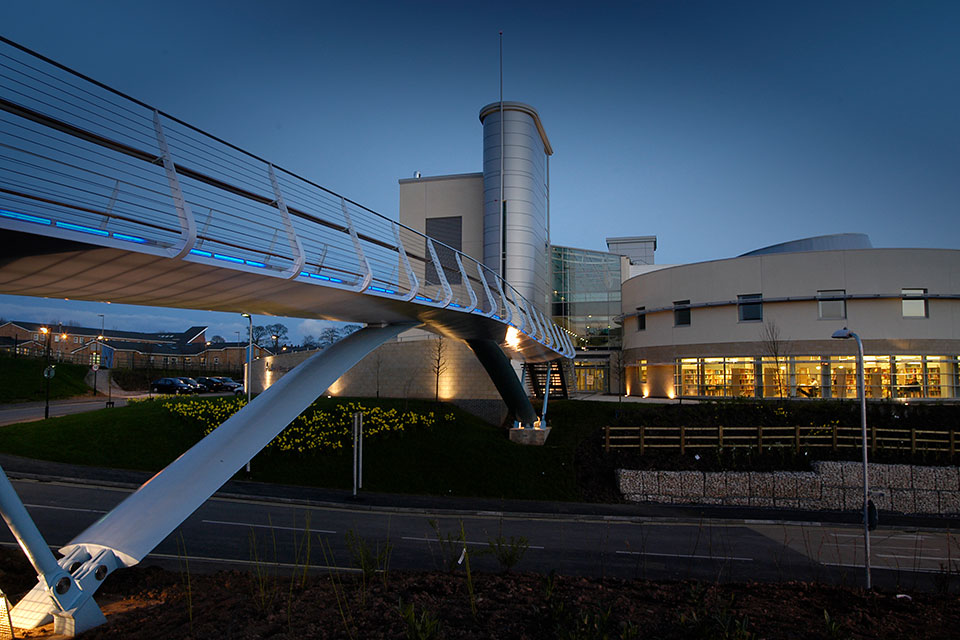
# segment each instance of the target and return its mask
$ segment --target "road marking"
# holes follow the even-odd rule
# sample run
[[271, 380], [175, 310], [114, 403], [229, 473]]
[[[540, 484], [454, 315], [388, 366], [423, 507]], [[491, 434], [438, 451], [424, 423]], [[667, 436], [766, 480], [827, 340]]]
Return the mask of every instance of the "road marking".
[[[935, 536], [913, 535], [878, 536], [877, 534], [873, 534], [874, 539], [878, 538], [882, 540], [888, 540], [899, 539], [914, 540], [935, 539]], [[846, 537], [863, 538], [863, 533], [839, 533], [831, 532], [828, 534], [837, 537]]]
[[928, 556], [920, 555], [916, 556], [912, 555], [878, 554], [871, 553], [871, 557], [875, 556], [882, 558], [903, 559], [921, 561], [949, 561], [953, 563], [957, 563], [960, 562], [960, 558], [956, 557], [950, 557]]
[[[238, 565], [279, 567], [284, 568], [300, 569], [301, 570], [305, 568], [304, 563], [291, 563], [258, 561], [197, 556], [185, 556], [173, 554], [149, 553], [146, 558], [161, 558], [171, 560], [181, 560], [185, 559], [208, 562]], [[348, 572], [357, 573], [362, 572], [360, 568], [310, 564], [305, 567], [309, 569], [330, 570], [340, 572]]]
[[[879, 544], [875, 541], [871, 541], [871, 546], [874, 551], [881, 550], [894, 550], [898, 549], [921, 552], [921, 547], [911, 546], [885, 545], [881, 543]], [[830, 548], [862, 548], [863, 546], [862, 541], [860, 544], [854, 543], [846, 543], [830, 544]]]
[[615, 553], [625, 555], [636, 555], [660, 557], [688, 558], [697, 559], [724, 560], [729, 560], [751, 562], [755, 561], [753, 558], [726, 556], [696, 555], [698, 554], [676, 554], [649, 552], [628, 551], [618, 550]]
[[[456, 540], [457, 539], [439, 541], [435, 539], [426, 537], [411, 537], [405, 536], [400, 539], [430, 543], [437, 542], [448, 543], [454, 545], [465, 544], [463, 545], [488, 546], [491, 544], [487, 542], [464, 541]], [[528, 545], [527, 548], [530, 549], [543, 550], [544, 546], [534, 545]]]
[[49, 509], [89, 513], [100, 514], [104, 514], [109, 512], [102, 510], [75, 508], [56, 506], [49, 505], [29, 504], [25, 503], [24, 506], [26, 507], [38, 509]]
[[[944, 572], [940, 569], [928, 569], [904, 567], [883, 566], [875, 564], [871, 566], [871, 570], [875, 570], [894, 571], [902, 573], [923, 573], [938, 574]], [[863, 564], [835, 563], [822, 562], [821, 565], [864, 570]]]
[[275, 530], [281, 530], [302, 532], [307, 531], [311, 533], [333, 534], [338, 533], [334, 530], [314, 529], [307, 529], [296, 527], [288, 527], [276, 525], [248, 523], [242, 522], [223, 521], [215, 520], [202, 520], [203, 523], [210, 524], [232, 526], [240, 526], [250, 528], [261, 528]]

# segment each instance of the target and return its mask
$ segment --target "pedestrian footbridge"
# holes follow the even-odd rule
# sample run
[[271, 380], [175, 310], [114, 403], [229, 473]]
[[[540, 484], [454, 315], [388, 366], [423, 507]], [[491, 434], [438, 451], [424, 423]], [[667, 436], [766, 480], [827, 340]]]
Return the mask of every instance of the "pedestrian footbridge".
[[[242, 313], [359, 322], [366, 328], [311, 358], [283, 378], [61, 550], [66, 555], [58, 562], [52, 555], [4, 475], [0, 472], [0, 510], [41, 577], [37, 587], [11, 612], [16, 626], [32, 627], [54, 618], [63, 631], [78, 632], [104, 621], [91, 596], [114, 567], [135, 565], [335, 380], [381, 343], [416, 325], [469, 344], [520, 422], [531, 425], [537, 418], [509, 361], [546, 362], [573, 355], [573, 346], [566, 334], [497, 274], [480, 262], [374, 211], [10, 41], [0, 40], [0, 293]], [[318, 153], [337, 153], [314, 140]]]

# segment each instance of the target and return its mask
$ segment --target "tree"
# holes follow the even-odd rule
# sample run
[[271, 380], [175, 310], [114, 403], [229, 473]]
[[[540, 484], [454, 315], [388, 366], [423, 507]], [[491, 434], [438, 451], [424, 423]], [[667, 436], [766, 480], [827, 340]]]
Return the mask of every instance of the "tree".
[[264, 326], [273, 342], [273, 349], [274, 353], [278, 353], [280, 344], [286, 340], [288, 336], [288, 330], [286, 326], [281, 323], [275, 323]]
[[309, 334], [304, 336], [302, 342], [302, 346], [308, 348], [318, 348], [318, 342], [316, 338], [312, 335]]
[[341, 328], [339, 332], [340, 334], [340, 339], [344, 338], [361, 329], [363, 325], [355, 324], [348, 324]]
[[262, 346], [263, 340], [269, 335], [267, 327], [258, 325], [253, 327], [253, 340], [254, 344], [258, 346]]
[[226, 342], [224, 338], [225, 337], [223, 337], [219, 335], [215, 335], [211, 338], [210, 342], [213, 344], [222, 344]]
[[333, 327], [327, 327], [321, 331], [318, 341], [321, 347], [325, 348], [336, 342], [340, 337], [338, 328]]
[[[791, 350], [791, 342], [785, 338], [776, 322], [771, 320], [763, 323], [760, 333], [760, 340], [764, 354], [773, 359], [774, 369], [774, 382], [776, 386], [777, 395], [782, 398], [786, 397], [786, 384], [785, 365]], [[761, 378], [762, 376], [763, 368], [761, 364]], [[766, 386], [761, 383], [761, 387]]]
[[446, 355], [446, 346], [442, 336], [438, 336], [434, 348], [431, 360], [431, 370], [435, 376], [435, 402], [439, 402], [439, 383], [441, 375], [447, 370]]
[[374, 353], [374, 358], [373, 363], [375, 371], [376, 398], [380, 399], [380, 388], [381, 390], [380, 380], [381, 372], [384, 360], [382, 350], [378, 347]]

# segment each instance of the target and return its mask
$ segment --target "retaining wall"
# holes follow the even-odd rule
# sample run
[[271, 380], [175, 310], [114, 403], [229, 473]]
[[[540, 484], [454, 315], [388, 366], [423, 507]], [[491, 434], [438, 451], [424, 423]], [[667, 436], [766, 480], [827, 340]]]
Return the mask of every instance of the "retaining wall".
[[[862, 462], [813, 462], [814, 472], [742, 472], [654, 471], [618, 470], [620, 491], [628, 501], [638, 502], [796, 508], [810, 510], [841, 510], [862, 509]], [[870, 491], [882, 491], [884, 496], [871, 496], [878, 509], [903, 513], [932, 514], [960, 514], [960, 467], [933, 467], [869, 463]]]

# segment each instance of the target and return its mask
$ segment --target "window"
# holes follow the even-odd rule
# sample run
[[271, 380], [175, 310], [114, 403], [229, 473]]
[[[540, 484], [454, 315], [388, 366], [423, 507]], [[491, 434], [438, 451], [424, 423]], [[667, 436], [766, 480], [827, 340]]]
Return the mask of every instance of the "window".
[[691, 323], [690, 300], [682, 300], [680, 301], [674, 301], [674, 314], [675, 326], [689, 326]]
[[747, 322], [762, 321], [763, 317], [762, 310], [762, 294], [746, 294], [744, 295], [738, 295], [738, 317], [740, 322]]
[[39, 340], [39, 334], [35, 333], [33, 335], [33, 340], [35, 341]]
[[637, 307], [637, 331], [645, 331], [646, 327], [646, 320], [645, 307]]
[[82, 337], [80, 336], [75, 336], [74, 339], [74, 343], [77, 344], [81, 344], [82, 342]]
[[819, 319], [846, 319], [845, 290], [821, 290], [817, 292], [818, 302], [818, 315]]
[[927, 318], [927, 289], [901, 289], [902, 301], [902, 316], [906, 318], [908, 317], [915, 318]]

